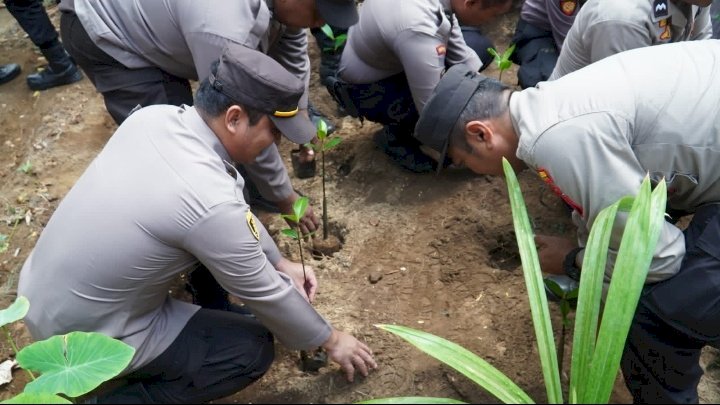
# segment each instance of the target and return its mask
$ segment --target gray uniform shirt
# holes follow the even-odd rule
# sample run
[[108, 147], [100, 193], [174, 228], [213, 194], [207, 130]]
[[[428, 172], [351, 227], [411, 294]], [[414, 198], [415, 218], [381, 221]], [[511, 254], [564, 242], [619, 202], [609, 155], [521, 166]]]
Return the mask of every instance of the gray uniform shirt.
[[[39, 339], [72, 331], [95, 331], [120, 339], [137, 350], [128, 371], [137, 369], [157, 357], [170, 345], [199, 307], [170, 298], [168, 291], [178, 275], [202, 262], [225, 289], [242, 300], [265, 326], [284, 344], [295, 349], [316, 347], [328, 339], [331, 332], [329, 324], [307, 303], [285, 275], [276, 271], [273, 265], [282, 257], [261, 223], [250, 214], [242, 195], [244, 181], [236, 172], [225, 149], [193, 107], [151, 106], [135, 112], [121, 126], [63, 200], [51, 218], [21, 271], [18, 293], [27, 297], [31, 305], [25, 322], [34, 338]], [[250, 221], [255, 223], [260, 234], [256, 237], [250, 228]]]
[[[668, 188], [668, 207], [693, 213], [698, 206], [720, 203], [720, 62], [720, 41], [710, 40], [641, 48], [612, 56], [555, 81], [544, 82], [511, 96], [510, 109], [513, 124], [520, 139], [517, 155], [574, 208], [573, 219], [577, 225], [580, 245], [585, 246], [590, 228], [600, 211], [624, 196], [637, 194], [643, 178], [649, 173], [653, 180], [666, 179]], [[657, 282], [672, 276], [679, 270], [685, 251], [684, 239], [680, 229], [666, 222], [657, 246], [647, 282]], [[621, 214], [615, 224], [608, 263], [611, 270], [620, 240], [620, 235], [626, 217]]]
[[[307, 37], [304, 30], [287, 28], [272, 18], [271, 0], [244, 0], [240, 1], [216, 0], [209, 1], [183, 0], [126, 0], [114, 1], [92, 0], [63, 0], [60, 5], [61, 9], [75, 12], [90, 37], [97, 46], [128, 68], [157, 67], [176, 76], [191, 80], [202, 80], [208, 77], [211, 63], [218, 59], [227, 43], [234, 42], [263, 52], [274, 58], [289, 71], [305, 81], [307, 87], [309, 80], [309, 59], [307, 53]], [[273, 145], [261, 154], [255, 165], [246, 165], [247, 170], [262, 195], [272, 201], [280, 201], [290, 196], [294, 192], [278, 149]], [[300, 108], [307, 108], [307, 90], [300, 102]]]
[[522, 6], [521, 14], [521, 18], [525, 21], [536, 27], [552, 32], [558, 50], [562, 47], [564, 40], [580, 8], [580, 0], [525, 0]]
[[366, 0], [360, 8], [360, 21], [349, 30], [347, 43], [343, 51], [339, 71], [340, 78], [349, 83], [362, 84], [372, 83], [402, 72], [406, 75], [416, 108], [420, 113], [437, 84], [446, 65], [467, 64], [472, 70], [479, 70], [483, 65], [477, 54], [465, 42], [457, 19], [453, 14], [451, 22], [444, 11], [451, 9], [449, 0]]
[[[626, 50], [666, 43], [710, 38], [712, 31], [709, 15], [709, 8], [689, 5], [681, 0], [660, 2], [657, 12], [654, 7], [655, 0], [589, 0], [579, 11], [562, 47], [558, 61], [549, 80], [554, 80], [565, 75], [606, 57]], [[664, 5], [668, 11], [663, 10]]]

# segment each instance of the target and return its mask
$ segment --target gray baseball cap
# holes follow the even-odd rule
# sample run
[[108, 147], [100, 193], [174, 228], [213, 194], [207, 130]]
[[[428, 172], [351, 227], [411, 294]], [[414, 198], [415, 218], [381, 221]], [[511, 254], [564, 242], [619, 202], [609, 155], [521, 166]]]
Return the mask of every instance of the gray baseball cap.
[[489, 78], [462, 64], [452, 66], [447, 70], [433, 91], [429, 100], [424, 107], [415, 128], [414, 136], [423, 144], [439, 153], [438, 173], [442, 168], [447, 152], [450, 136], [461, 114], [465, 109], [469, 101], [483, 82]]
[[214, 88], [240, 104], [268, 115], [273, 122], [286, 138], [298, 144], [303, 144], [312, 140], [316, 134], [315, 127], [307, 116], [299, 112], [298, 104], [305, 91], [305, 86], [304, 82], [289, 72], [275, 60], [264, 54], [236, 43], [229, 43], [224, 50], [220, 58], [216, 73], [209, 76], [209, 82]]
[[339, 28], [348, 28], [357, 23], [359, 18], [355, 0], [316, 0], [317, 7], [318, 11], [327, 24]]

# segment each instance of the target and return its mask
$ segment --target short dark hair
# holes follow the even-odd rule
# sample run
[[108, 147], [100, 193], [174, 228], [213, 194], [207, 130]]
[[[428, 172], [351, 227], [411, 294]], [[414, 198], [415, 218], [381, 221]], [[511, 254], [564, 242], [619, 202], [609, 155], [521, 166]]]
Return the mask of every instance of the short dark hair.
[[470, 121], [479, 120], [484, 120], [498, 117], [505, 113], [509, 107], [503, 96], [510, 87], [495, 79], [489, 78], [481, 83], [475, 92], [471, 97], [462, 113], [460, 115], [450, 136], [450, 144], [455, 147], [464, 148], [467, 152], [471, 149], [465, 138], [465, 127]]
[[[261, 112], [243, 105], [232, 99], [216, 89], [211, 85], [208, 78], [204, 78], [199, 85], [194, 98], [194, 106], [212, 117], [216, 117], [226, 112], [231, 106], [236, 105], [240, 106], [246, 113], [251, 126], [256, 125], [262, 118], [265, 114]], [[210, 72], [216, 75], [219, 61], [214, 61], [211, 65]]]

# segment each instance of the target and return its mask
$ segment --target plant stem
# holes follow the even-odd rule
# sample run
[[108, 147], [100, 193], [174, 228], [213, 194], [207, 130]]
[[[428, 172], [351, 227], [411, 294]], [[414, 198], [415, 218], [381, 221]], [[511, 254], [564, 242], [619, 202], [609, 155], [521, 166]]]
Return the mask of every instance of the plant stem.
[[[19, 350], [9, 330], [6, 326], [2, 326], [2, 328], [6, 335], [8, 341], [15, 354], [16, 359], [19, 352]], [[25, 371], [29, 376], [32, 380], [36, 380], [32, 372], [24, 369]]]
[[499, 81], [502, 82], [502, 76], [504, 71], [505, 70], [501, 69], [499, 75]]
[[325, 183], [326, 185], [325, 166], [325, 162], [324, 147], [321, 153], [321, 162], [322, 178], [323, 208], [322, 221], [323, 219], [323, 238], [325, 241], [328, 237], [328, 226], [327, 209], [326, 190]]
[[561, 335], [558, 350], [559, 372], [562, 379], [563, 371], [563, 366], [565, 346], [566, 334], [566, 326], [564, 320], [561, 329]]
[[304, 284], [306, 284], [307, 280], [305, 268], [304, 258], [302, 246], [302, 234], [300, 228], [299, 223], [297, 223], [297, 228], [298, 242], [303, 273]]

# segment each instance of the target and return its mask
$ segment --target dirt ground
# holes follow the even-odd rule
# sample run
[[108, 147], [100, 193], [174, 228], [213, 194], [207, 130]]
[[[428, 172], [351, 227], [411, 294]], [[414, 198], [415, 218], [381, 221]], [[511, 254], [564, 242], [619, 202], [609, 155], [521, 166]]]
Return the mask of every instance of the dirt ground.
[[[438, 176], [413, 174], [395, 166], [372, 142], [372, 134], [379, 126], [335, 115], [337, 109], [313, 73], [311, 99], [320, 110], [333, 117], [344, 143], [327, 154], [329, 216], [334, 230], [345, 244], [333, 257], [310, 257], [321, 284], [315, 307], [334, 325], [366, 341], [373, 349], [380, 367], [367, 377], [348, 384], [334, 364], [310, 375], [298, 369], [298, 353], [278, 346], [276, 363], [263, 379], [251, 387], [218, 403], [344, 403], [391, 396], [427, 396], [450, 397], [471, 402], [498, 402], [494, 398], [447, 367], [373, 325], [391, 323], [413, 327], [445, 337], [480, 355], [514, 380], [538, 402], [546, 400], [533, 328], [513, 231], [505, 183], [501, 177], [476, 176], [464, 171], [449, 171]], [[43, 62], [39, 54], [6, 10], [0, 8], [0, 63], [20, 62], [24, 75], [0, 87], [0, 233], [9, 236], [9, 249], [0, 255], [0, 304], [4, 307], [14, 300], [19, 270], [57, 204], [116, 129], [89, 80], [33, 95], [22, 79]], [[529, 171], [518, 175], [536, 232], [571, 237], [574, 233], [565, 208]], [[701, 385], [703, 403], [720, 402], [720, 362], [716, 351], [706, 351], [703, 364], [709, 370]], [[517, 8], [484, 28], [502, 51], [508, 45], [517, 17]], [[275, 214], [265, 214], [261, 216], [283, 252], [297, 260], [299, 249], [278, 233], [283, 224]], [[309, 179], [292, 179], [296, 188], [310, 197], [317, 213], [322, 207], [320, 176]], [[21, 391], [25, 381], [21, 372], [14, 373], [16, 380], [0, 389], [0, 399], [5, 399]], [[11, 332], [22, 346], [32, 341], [21, 323], [11, 327]], [[619, 377], [612, 402], [632, 402]], [[7, 344], [0, 344], [1, 360], [13, 355]], [[557, 306], [552, 306], [555, 330], [561, 325]], [[317, 47], [311, 42], [311, 56], [316, 70]], [[503, 79], [516, 85], [514, 70]], [[282, 146], [289, 165], [290, 144]], [[57, 25], [57, 10], [49, 9]], [[498, 75], [492, 66], [486, 74]]]

